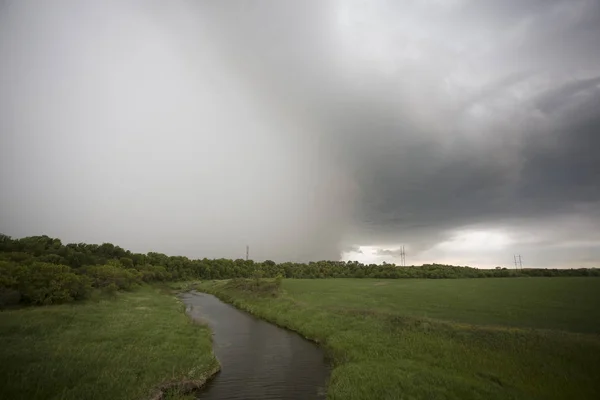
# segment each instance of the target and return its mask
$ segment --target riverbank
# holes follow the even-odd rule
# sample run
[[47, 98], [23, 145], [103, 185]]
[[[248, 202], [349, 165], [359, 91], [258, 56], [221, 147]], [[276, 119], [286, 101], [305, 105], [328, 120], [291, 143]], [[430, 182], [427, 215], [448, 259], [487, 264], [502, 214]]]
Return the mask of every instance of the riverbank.
[[0, 336], [2, 340], [0, 351], [0, 398], [13, 399], [86, 399], [95, 400], [118, 399], [129, 400], [194, 398], [184, 395], [186, 391], [196, 388], [220, 369], [212, 350], [211, 333], [208, 327], [194, 323], [185, 315], [183, 306], [174, 296], [154, 287], [145, 286], [133, 292], [117, 293], [114, 297], [77, 304], [19, 309], [0, 312]]
[[[596, 380], [600, 365], [600, 339], [593, 322], [584, 321], [595, 318], [586, 309], [594, 310], [597, 299], [596, 289], [592, 288], [600, 282], [565, 280], [567, 294], [548, 280], [530, 279], [520, 280], [426, 281], [390, 281], [341, 279], [331, 280], [284, 280], [281, 292], [256, 291], [234, 287], [225, 281], [200, 283], [198, 288], [270, 322], [296, 331], [308, 338], [322, 344], [331, 358], [334, 367], [328, 389], [328, 399], [384, 399], [401, 398], [424, 399], [595, 399], [600, 397], [600, 383]], [[424, 317], [427, 313], [434, 313], [435, 319]], [[588, 302], [578, 304], [580, 297]], [[410, 285], [417, 285], [418, 290], [412, 290]], [[532, 329], [532, 324], [545, 329]]]

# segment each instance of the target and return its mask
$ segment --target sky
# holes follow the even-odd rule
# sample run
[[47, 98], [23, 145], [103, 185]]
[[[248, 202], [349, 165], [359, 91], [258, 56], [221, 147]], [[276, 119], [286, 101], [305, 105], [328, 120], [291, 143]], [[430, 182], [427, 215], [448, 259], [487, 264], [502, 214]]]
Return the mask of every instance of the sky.
[[0, 0], [0, 232], [16, 237], [46, 234], [68, 242], [113, 243], [138, 252], [156, 251], [195, 258], [243, 258], [248, 244], [251, 259], [280, 261], [355, 260], [370, 263], [400, 263], [400, 248], [405, 247], [407, 264], [440, 263], [488, 268], [497, 266], [514, 267], [513, 256], [520, 253], [524, 267], [599, 267], [600, 247], [600, 0], [528, 0], [316, 1], [286, 2], [276, 1], [108, 0], [104, 2]]

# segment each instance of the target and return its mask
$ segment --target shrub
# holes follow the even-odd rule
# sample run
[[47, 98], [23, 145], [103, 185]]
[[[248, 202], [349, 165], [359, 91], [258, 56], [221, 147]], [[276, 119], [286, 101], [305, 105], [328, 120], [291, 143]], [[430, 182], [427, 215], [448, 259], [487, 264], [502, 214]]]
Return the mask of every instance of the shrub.
[[8, 261], [10, 261], [21, 264], [29, 264], [33, 262], [34, 261], [34, 257], [29, 254], [21, 252], [9, 252], [7, 253], [1, 253], [0, 255], [0, 259]]
[[172, 279], [172, 274], [168, 272], [165, 268], [161, 266], [145, 265], [139, 265], [134, 268], [141, 274], [141, 280], [145, 282], [158, 281], [166, 281]]
[[115, 294], [118, 290], [119, 289], [115, 283], [111, 283], [106, 286], [102, 288], [102, 291], [109, 294]]
[[53, 304], [62, 303], [85, 298], [90, 294], [91, 288], [91, 283], [89, 278], [73, 273], [68, 266], [36, 262], [29, 266], [23, 266], [17, 267], [12, 270], [13, 276], [16, 280], [16, 285], [9, 289], [16, 289], [20, 294], [21, 301], [32, 304]]
[[19, 269], [23, 269], [25, 267], [20, 267], [14, 263], [6, 261], [0, 261], [0, 288], [10, 288], [14, 289], [18, 287], [18, 280], [17, 278]]
[[0, 287], [0, 310], [8, 306], [12, 306], [16, 305], [20, 302], [21, 298], [21, 294], [18, 290], [10, 289], [11, 288]]
[[113, 284], [119, 289], [128, 290], [138, 283], [141, 283], [141, 274], [134, 270], [124, 269], [114, 265], [100, 265], [98, 266], [81, 267], [81, 272], [91, 278], [93, 286], [101, 289]]
[[276, 296], [280, 293], [281, 289], [281, 279], [253, 279], [237, 278], [231, 280], [227, 283], [225, 287], [227, 288], [249, 292], [250, 292], [262, 295], [269, 295]]
[[283, 278], [284, 277], [280, 274], [278, 274], [275, 278], [275, 282], [277, 286], [277, 287], [281, 287], [282, 282]]

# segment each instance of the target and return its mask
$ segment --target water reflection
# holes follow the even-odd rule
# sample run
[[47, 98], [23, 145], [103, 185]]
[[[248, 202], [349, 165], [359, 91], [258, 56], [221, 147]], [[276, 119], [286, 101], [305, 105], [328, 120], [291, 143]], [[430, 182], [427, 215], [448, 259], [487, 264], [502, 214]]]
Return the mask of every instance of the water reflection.
[[214, 350], [222, 368], [221, 372], [200, 395], [199, 399], [211, 399], [215, 400], [258, 399], [304, 400], [325, 398], [325, 387], [329, 372], [323, 353], [317, 346], [294, 333], [285, 330], [240, 311], [211, 295], [195, 292], [180, 295], [191, 318], [206, 321], [213, 331]]

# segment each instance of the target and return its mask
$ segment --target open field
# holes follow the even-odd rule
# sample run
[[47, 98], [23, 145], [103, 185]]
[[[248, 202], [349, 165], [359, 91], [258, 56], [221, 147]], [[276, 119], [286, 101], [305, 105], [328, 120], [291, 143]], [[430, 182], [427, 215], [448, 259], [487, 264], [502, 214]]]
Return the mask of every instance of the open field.
[[[171, 381], [200, 379], [218, 366], [212, 352], [211, 334], [207, 327], [194, 324], [183, 312], [183, 306], [173, 297], [154, 288], [144, 287], [134, 292], [117, 294], [116, 298], [66, 305], [30, 308], [0, 312], [0, 336], [2, 343], [0, 350], [0, 399], [149, 399], [160, 384]], [[171, 393], [171, 398], [178, 398]]]
[[226, 282], [206, 282], [199, 285], [199, 289], [215, 293], [222, 298], [263, 318], [298, 331], [307, 337], [321, 342], [331, 355], [334, 365], [328, 395], [334, 399], [600, 399], [600, 320], [600, 280], [587, 278], [524, 278], [520, 279], [410, 280], [335, 279], [331, 280], [283, 280], [283, 293], [255, 292], [234, 287]]
[[600, 333], [600, 279], [575, 277], [558, 279], [542, 278], [517, 278], [441, 280], [369, 280], [347, 279], [325, 280], [286, 280], [284, 288], [295, 300], [323, 307], [339, 307], [382, 312], [399, 312], [403, 315], [448, 320], [480, 325], [499, 325], [545, 329], [555, 329], [586, 333]]

